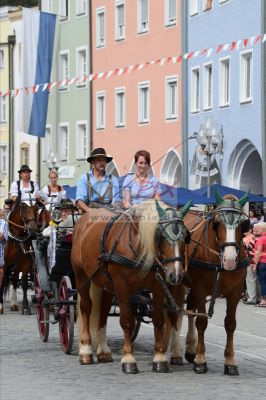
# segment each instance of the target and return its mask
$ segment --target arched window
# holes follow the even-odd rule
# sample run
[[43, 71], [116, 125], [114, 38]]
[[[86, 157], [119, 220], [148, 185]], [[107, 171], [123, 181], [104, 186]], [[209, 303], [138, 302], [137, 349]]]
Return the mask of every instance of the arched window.
[[242, 190], [246, 190], [250, 189], [254, 193], [260, 194], [263, 192], [262, 187], [262, 161], [259, 153], [257, 149], [251, 141], [244, 139], [238, 143], [231, 155], [229, 160], [228, 167], [228, 185], [232, 187], [238, 188]]
[[170, 150], [172, 151], [169, 151], [164, 160], [161, 170], [161, 179], [160, 177], [161, 182], [171, 186], [175, 186], [177, 187], [181, 185], [182, 179], [182, 164], [180, 158], [178, 154], [175, 150]]

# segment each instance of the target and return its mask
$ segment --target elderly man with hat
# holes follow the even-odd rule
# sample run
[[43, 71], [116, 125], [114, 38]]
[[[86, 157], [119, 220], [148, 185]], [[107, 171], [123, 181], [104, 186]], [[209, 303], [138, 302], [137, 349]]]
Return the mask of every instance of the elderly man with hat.
[[86, 159], [91, 164], [92, 168], [89, 173], [85, 173], [80, 177], [77, 185], [76, 200], [77, 207], [84, 212], [88, 212], [91, 207], [101, 207], [107, 205], [113, 205], [119, 202], [119, 184], [117, 178], [106, 173], [105, 169], [107, 163], [111, 162], [113, 158], [107, 155], [105, 150], [102, 148], [95, 148], [92, 152], [91, 156]]
[[19, 180], [15, 181], [12, 182], [10, 190], [12, 200], [15, 201], [18, 196], [20, 196], [23, 201], [32, 199], [36, 199], [40, 197], [39, 192], [39, 187], [37, 183], [29, 179], [32, 177], [30, 175], [32, 171], [28, 166], [29, 165], [22, 165], [19, 171], [18, 172], [19, 176]]

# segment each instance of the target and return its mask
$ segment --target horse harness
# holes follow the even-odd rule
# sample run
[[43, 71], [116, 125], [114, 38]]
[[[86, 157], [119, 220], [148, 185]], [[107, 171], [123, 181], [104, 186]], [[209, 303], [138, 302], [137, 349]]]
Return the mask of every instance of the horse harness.
[[[113, 262], [136, 270], [143, 265], [143, 260], [136, 261], [115, 252], [115, 250], [119, 242], [121, 236], [128, 223], [131, 222], [131, 226], [136, 230], [136, 226], [134, 222], [134, 212], [130, 213], [120, 212], [113, 216], [107, 224], [103, 233], [100, 243], [101, 253], [98, 258], [99, 262], [99, 267], [82, 285], [78, 290], [79, 291], [90, 282], [95, 275], [100, 271], [104, 273], [108, 278], [109, 281], [112, 285], [112, 279], [108, 269], [108, 263]], [[173, 312], [177, 312], [178, 308], [173, 297], [170, 292], [161, 273], [165, 274], [166, 270], [166, 265], [171, 262], [179, 261], [184, 262], [184, 258], [180, 256], [160, 259], [156, 258], [155, 262], [150, 269], [155, 272], [155, 276], [159, 283], [163, 287], [167, 299]], [[106, 251], [106, 243], [108, 235], [115, 223], [124, 216], [128, 217], [122, 226], [115, 240], [109, 253]], [[158, 229], [162, 236], [166, 236], [163, 226], [167, 226], [172, 223], [180, 221], [180, 218], [175, 217], [173, 218], [159, 221], [160, 228]], [[128, 242], [133, 254], [137, 257], [138, 255], [137, 250], [134, 248], [132, 240], [132, 229], [129, 229], [129, 238]], [[159, 243], [160, 235], [157, 231], [156, 240], [158, 246]]]
[[[204, 224], [204, 228], [201, 233], [199, 238], [197, 241], [191, 238], [191, 241], [195, 243], [193, 250], [189, 259], [188, 266], [205, 270], [211, 271], [215, 273], [213, 290], [209, 307], [207, 314], [208, 317], [211, 318], [214, 312], [215, 301], [218, 296], [219, 288], [219, 284], [221, 272], [226, 272], [223, 267], [222, 262], [222, 253], [225, 247], [230, 246], [235, 246], [238, 252], [239, 252], [242, 242], [239, 244], [235, 242], [226, 242], [219, 246], [219, 251], [212, 249], [208, 246], [208, 234], [207, 236], [209, 222], [213, 224], [212, 228], [215, 230], [218, 244], [220, 242], [217, 230], [214, 223], [214, 216], [217, 212], [215, 210], [211, 212], [203, 215], [203, 218], [197, 226], [192, 229], [191, 234], [197, 230]], [[210, 262], [206, 262], [196, 259], [195, 257], [198, 246], [200, 246], [208, 250], [210, 258], [211, 259], [213, 254], [220, 258], [220, 263], [218, 264], [211, 261]], [[219, 211], [220, 222], [224, 223], [226, 225], [228, 222], [224, 216], [224, 212], [227, 211], [232, 212], [240, 214], [237, 221], [233, 226], [238, 226], [241, 221], [241, 212], [235, 209], [232, 204], [232, 207], [224, 208], [226, 207], [221, 208]], [[236, 270], [239, 269], [246, 268], [249, 264], [248, 256], [237, 262]], [[204, 233], [206, 239], [207, 245], [201, 243]]]
[[[27, 226], [26, 224], [32, 221], [35, 221], [35, 218], [30, 218], [25, 221], [25, 218], [22, 211], [21, 207], [19, 207], [19, 212], [21, 220], [23, 221], [24, 225], [21, 225], [17, 224], [10, 220], [10, 215], [12, 214], [12, 210], [10, 213], [7, 219], [8, 227], [8, 237], [16, 243], [17, 242], [20, 248], [24, 254], [31, 253], [34, 251], [32, 250], [25, 250], [24, 245], [25, 242], [30, 238], [31, 234], [27, 232]], [[11, 225], [22, 230], [27, 234], [21, 237], [17, 236], [10, 231], [9, 225]]]

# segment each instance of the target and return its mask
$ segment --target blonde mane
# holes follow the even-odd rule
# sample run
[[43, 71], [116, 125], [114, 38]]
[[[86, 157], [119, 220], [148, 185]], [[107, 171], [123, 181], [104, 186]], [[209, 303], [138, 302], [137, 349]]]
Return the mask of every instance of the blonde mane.
[[[154, 200], [148, 200], [134, 207], [136, 211], [136, 216], [138, 220], [139, 226], [140, 243], [141, 249], [140, 254], [138, 260], [142, 262], [142, 272], [147, 273], [153, 264], [156, 255], [155, 240], [155, 236], [156, 230], [159, 220], [159, 216], [156, 208], [156, 204]], [[161, 207], [165, 209], [166, 205], [159, 201]]]

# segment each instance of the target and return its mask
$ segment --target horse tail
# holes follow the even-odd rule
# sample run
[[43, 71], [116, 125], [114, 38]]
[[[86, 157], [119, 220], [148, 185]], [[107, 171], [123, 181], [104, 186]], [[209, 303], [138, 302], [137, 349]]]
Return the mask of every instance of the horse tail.
[[2, 285], [2, 291], [4, 299], [8, 296], [9, 292], [10, 286], [12, 283], [12, 274], [14, 269], [13, 267], [15, 266], [11, 265], [7, 265], [4, 271], [4, 273]]
[[92, 344], [95, 349], [97, 348], [98, 344], [99, 337], [99, 333], [100, 315], [101, 311], [102, 289], [101, 289], [92, 282], [91, 281], [90, 292], [90, 296], [92, 303], [92, 307], [90, 317], [90, 329]]

